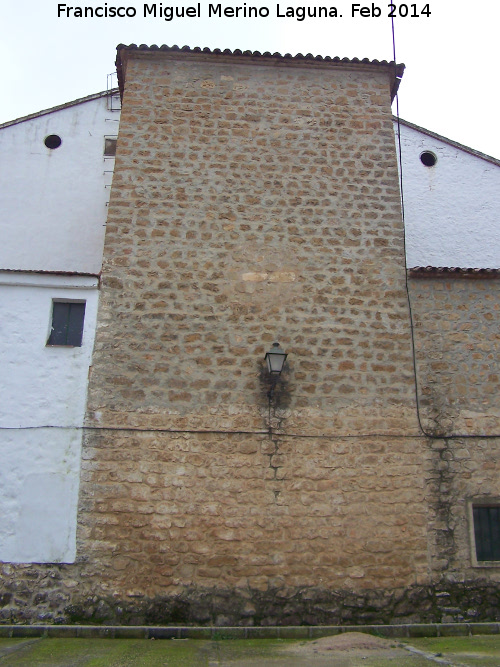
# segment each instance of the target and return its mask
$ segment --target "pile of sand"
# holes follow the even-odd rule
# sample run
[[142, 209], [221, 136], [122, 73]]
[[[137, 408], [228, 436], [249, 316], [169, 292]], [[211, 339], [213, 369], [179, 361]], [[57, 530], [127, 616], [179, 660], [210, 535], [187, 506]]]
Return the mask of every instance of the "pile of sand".
[[378, 650], [388, 650], [394, 645], [392, 641], [361, 632], [356, 632], [347, 632], [337, 635], [324, 637], [316, 640], [304, 642], [289, 648], [289, 650], [298, 653], [321, 653], [329, 651], [348, 651], [352, 652]]

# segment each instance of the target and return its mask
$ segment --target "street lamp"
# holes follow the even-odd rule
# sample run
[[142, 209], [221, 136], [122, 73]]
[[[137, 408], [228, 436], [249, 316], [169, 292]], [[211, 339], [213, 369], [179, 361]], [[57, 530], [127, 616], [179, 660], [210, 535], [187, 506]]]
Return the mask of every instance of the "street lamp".
[[270, 375], [277, 379], [282, 372], [287, 355], [277, 342], [274, 342], [270, 350], [266, 353], [265, 358]]

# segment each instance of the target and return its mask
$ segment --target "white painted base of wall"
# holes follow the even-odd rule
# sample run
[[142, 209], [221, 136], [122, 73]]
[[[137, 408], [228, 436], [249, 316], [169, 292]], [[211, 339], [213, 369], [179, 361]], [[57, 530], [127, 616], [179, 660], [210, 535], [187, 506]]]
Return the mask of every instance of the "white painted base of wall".
[[2, 519], [0, 523], [0, 560], [5, 562], [26, 563], [71, 562], [75, 560], [76, 530], [81, 444], [81, 429], [43, 429], [1, 430], [0, 435], [0, 504]]

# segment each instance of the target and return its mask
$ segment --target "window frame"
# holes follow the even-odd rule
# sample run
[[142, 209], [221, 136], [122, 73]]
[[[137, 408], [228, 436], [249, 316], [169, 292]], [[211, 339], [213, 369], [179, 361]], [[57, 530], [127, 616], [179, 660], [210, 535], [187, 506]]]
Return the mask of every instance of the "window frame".
[[[46, 342], [46, 347], [55, 348], [53, 347], [70, 348], [81, 348], [84, 342], [85, 322], [86, 307], [87, 303], [86, 299], [76, 299], [54, 298], [51, 301], [51, 311], [50, 315], [48, 336]], [[55, 329], [54, 324], [54, 319], [55, 309], [57, 304], [68, 304], [70, 308], [68, 310], [68, 317], [66, 325], [65, 337], [66, 341], [70, 332], [71, 305], [83, 305], [83, 311], [80, 315], [76, 315], [76, 323], [78, 326], [78, 334], [77, 338], [78, 342], [50, 342]], [[75, 320], [72, 324], [75, 325]]]
[[471, 562], [473, 567], [478, 568], [500, 568], [500, 560], [478, 560], [477, 555], [477, 550], [474, 517], [474, 509], [483, 507], [484, 508], [488, 508], [492, 507], [500, 509], [500, 497], [495, 497], [490, 496], [486, 497], [480, 497], [472, 498], [467, 501], [467, 509], [469, 529], [469, 535]]
[[[104, 135], [104, 143], [103, 156], [106, 158], [116, 158], [116, 151], [118, 135]], [[108, 148], [109, 144], [108, 142], [113, 142], [114, 148], [114, 152], [108, 152]]]

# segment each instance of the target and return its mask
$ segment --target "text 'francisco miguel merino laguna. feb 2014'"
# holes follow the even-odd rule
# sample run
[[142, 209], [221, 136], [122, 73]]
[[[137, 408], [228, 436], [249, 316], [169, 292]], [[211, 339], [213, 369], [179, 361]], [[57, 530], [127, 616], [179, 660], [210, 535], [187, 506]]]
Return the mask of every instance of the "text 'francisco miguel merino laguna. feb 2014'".
[[[57, 17], [62, 18], [131, 18], [135, 17], [150, 18], [158, 18], [168, 21], [187, 18], [267, 18], [271, 16], [275, 18], [290, 18], [300, 21], [311, 19], [341, 18], [345, 16], [336, 6], [303, 6], [295, 7], [276, 4], [274, 14], [268, 6], [249, 6], [245, 3], [238, 6], [210, 3], [202, 9], [202, 2], [194, 5], [165, 6], [161, 3], [143, 4], [142, 13], [132, 6], [110, 6], [106, 3], [101, 6], [94, 7], [86, 6], [70, 6], [61, 2], [57, 6]], [[388, 3], [386, 11], [374, 3], [363, 5], [359, 3], [352, 3], [349, 8], [348, 17], [378, 18], [382, 16], [408, 18], [429, 17], [431, 13], [429, 4], [425, 4], [420, 7], [416, 4], [398, 4]]]

